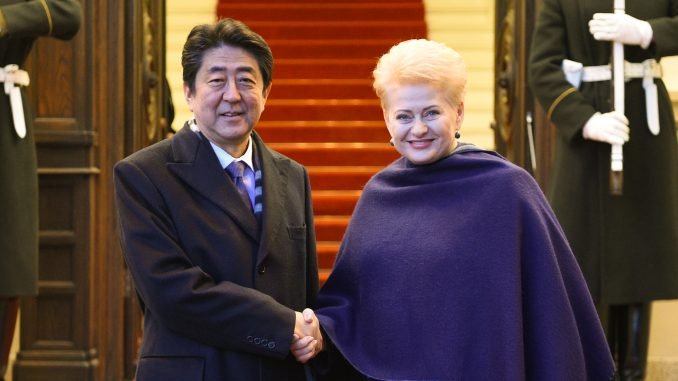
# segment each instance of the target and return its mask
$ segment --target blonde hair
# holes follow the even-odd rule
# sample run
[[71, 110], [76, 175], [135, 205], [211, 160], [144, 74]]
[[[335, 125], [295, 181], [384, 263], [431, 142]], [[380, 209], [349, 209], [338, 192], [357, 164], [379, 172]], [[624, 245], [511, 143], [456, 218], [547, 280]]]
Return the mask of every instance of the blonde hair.
[[394, 45], [389, 51], [380, 58], [373, 72], [374, 79], [373, 86], [383, 106], [385, 102], [385, 96], [388, 88], [405, 84], [427, 84], [438, 87], [444, 93], [453, 106], [457, 106], [464, 100], [467, 77], [466, 68], [462, 58], [456, 51], [442, 43], [424, 39], [412, 39]]

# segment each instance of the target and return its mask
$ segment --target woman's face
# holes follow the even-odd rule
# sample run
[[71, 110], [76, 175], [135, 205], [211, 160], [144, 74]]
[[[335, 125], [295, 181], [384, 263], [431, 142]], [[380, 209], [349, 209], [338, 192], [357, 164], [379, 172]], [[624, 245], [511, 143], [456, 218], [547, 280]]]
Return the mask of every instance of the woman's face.
[[455, 107], [437, 87], [425, 84], [407, 84], [390, 87], [385, 91], [384, 108], [384, 118], [397, 151], [414, 164], [430, 164], [448, 155], [456, 146], [455, 132], [460, 129], [463, 118], [463, 103]]

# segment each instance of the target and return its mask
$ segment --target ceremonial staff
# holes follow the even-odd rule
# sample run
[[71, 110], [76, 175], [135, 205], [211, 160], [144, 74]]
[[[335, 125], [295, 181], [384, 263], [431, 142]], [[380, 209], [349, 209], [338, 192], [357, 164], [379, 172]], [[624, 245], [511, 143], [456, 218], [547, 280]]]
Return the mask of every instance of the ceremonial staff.
[[[625, 112], [625, 92], [624, 85], [625, 81], [624, 72], [624, 45], [620, 42], [613, 42], [613, 59], [612, 63], [613, 69], [613, 86], [614, 110], [624, 114]], [[610, 193], [613, 195], [621, 195], [623, 192], [623, 152], [621, 144], [612, 144], [611, 151], [610, 184]], [[614, 14], [625, 14], [625, 0], [614, 0]]]

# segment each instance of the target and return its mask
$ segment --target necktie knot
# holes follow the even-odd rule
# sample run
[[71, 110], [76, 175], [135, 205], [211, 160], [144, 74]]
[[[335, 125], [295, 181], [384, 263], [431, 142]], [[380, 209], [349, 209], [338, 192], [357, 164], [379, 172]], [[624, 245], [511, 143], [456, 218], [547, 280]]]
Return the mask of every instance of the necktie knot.
[[246, 166], [245, 162], [239, 161], [233, 161], [226, 167], [226, 171], [229, 173], [240, 196], [251, 211], [252, 209], [252, 204], [250, 198], [249, 193], [244, 182], [243, 177]]
[[242, 179], [246, 165], [243, 161], [232, 161], [226, 168], [233, 180], [237, 180], [238, 178]]

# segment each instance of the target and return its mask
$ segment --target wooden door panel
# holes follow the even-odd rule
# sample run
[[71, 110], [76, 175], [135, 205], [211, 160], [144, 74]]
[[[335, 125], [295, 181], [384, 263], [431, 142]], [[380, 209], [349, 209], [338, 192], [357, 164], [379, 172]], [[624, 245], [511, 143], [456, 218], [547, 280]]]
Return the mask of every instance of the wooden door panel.
[[26, 66], [32, 78], [27, 94], [34, 119], [38, 164], [39, 194], [39, 296], [22, 298], [20, 350], [13, 368], [14, 381], [65, 380], [120, 380], [133, 378], [141, 331], [141, 315], [133, 289], [129, 282], [120, 249], [113, 196], [112, 169], [114, 164], [128, 154], [161, 138], [166, 127], [163, 118], [164, 94], [157, 81], [164, 78], [164, 1], [82, 0], [82, 23], [78, 34], [68, 42], [40, 38], [34, 46]]

